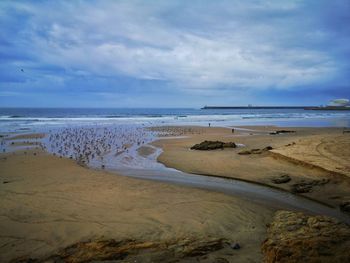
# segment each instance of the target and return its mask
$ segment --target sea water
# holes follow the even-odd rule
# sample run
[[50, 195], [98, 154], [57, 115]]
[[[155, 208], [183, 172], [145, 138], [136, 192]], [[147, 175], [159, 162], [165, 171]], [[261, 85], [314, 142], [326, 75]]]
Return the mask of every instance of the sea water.
[[28, 130], [43, 131], [59, 127], [66, 127], [88, 125], [137, 125], [150, 126], [173, 125], [192, 125], [211, 126], [265, 125], [273, 125], [289, 127], [295, 126], [308, 127], [350, 127], [350, 111], [317, 111], [298, 109], [224, 109], [208, 110], [184, 108], [173, 109], [139, 108], [135, 109], [129, 108], [118, 109], [106, 108], [15, 108], [0, 108], [0, 132], [15, 132]]

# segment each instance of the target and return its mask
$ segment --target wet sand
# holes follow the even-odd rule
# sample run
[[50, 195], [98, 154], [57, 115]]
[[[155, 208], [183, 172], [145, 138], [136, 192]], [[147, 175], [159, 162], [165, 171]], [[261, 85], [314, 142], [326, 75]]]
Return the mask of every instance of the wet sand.
[[[272, 218], [273, 211], [252, 203], [218, 193], [155, 182], [140, 180], [119, 176], [102, 171], [96, 171], [79, 166], [75, 161], [46, 154], [40, 150], [0, 154], [1, 185], [0, 192], [1, 197], [0, 238], [0, 262], [6, 262], [13, 259], [46, 258], [74, 244], [75, 249], [66, 249], [60, 254], [77, 252], [70, 262], [78, 262], [83, 259], [81, 253], [94, 259], [101, 259], [112, 247], [120, 251], [127, 251], [126, 260], [141, 262], [150, 262], [152, 258], [157, 262], [166, 262], [171, 259], [177, 259], [186, 262], [213, 262], [219, 258], [237, 262], [260, 262], [262, 258], [259, 246], [265, 237], [266, 225]], [[229, 247], [237, 241], [242, 249], [236, 250]], [[83, 253], [85, 247], [90, 247], [89, 253]], [[94, 243], [76, 243], [90, 240]], [[102, 239], [102, 243], [95, 242]]]
[[12, 136], [9, 136], [5, 139], [10, 140], [17, 140], [30, 139], [28, 140], [33, 139], [41, 139], [45, 137], [45, 134], [43, 133], [29, 133], [25, 134], [21, 134]]
[[156, 151], [156, 149], [152, 147], [148, 146], [141, 146], [141, 147], [137, 149], [139, 150], [137, 150], [139, 155], [143, 156], [141, 157], [146, 157], [150, 155], [155, 153]]
[[[172, 139], [161, 139], [152, 144], [163, 149], [163, 153], [158, 157], [159, 161], [167, 166], [191, 173], [234, 178], [258, 183], [290, 191], [295, 190], [297, 186], [310, 185], [310, 192], [300, 194], [335, 207], [350, 199], [350, 179], [348, 175], [350, 160], [347, 146], [350, 142], [350, 134], [343, 134], [343, 129], [335, 128], [290, 128], [286, 129], [269, 126], [263, 127], [248, 126], [236, 128], [233, 134], [231, 129], [215, 128], [200, 128], [202, 133], [190, 135], [186, 138]], [[245, 146], [232, 149], [205, 151], [189, 150], [192, 146], [205, 140], [219, 140], [225, 142], [234, 142]], [[239, 152], [254, 149], [262, 149], [270, 145], [274, 149], [260, 154], [240, 155]], [[286, 174], [292, 179], [288, 183], [275, 184], [272, 179]], [[274, 135], [271, 136], [270, 132], [283, 129], [297, 132]]]

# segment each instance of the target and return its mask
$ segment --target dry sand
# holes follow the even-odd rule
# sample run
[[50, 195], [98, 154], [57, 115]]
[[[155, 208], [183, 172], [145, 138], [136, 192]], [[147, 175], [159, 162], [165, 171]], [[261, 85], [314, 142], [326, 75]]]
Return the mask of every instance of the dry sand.
[[[0, 205], [0, 262], [7, 262], [12, 259], [29, 258], [43, 258], [48, 257], [59, 250], [81, 241], [96, 240], [108, 240], [101, 243], [79, 243], [59, 253], [74, 253], [78, 255], [64, 259], [68, 262], [78, 262], [88, 255], [92, 259], [101, 259], [107, 248], [114, 247], [127, 253], [117, 254], [126, 260], [137, 258], [138, 262], [147, 262], [151, 260], [150, 254], [137, 253], [142, 248], [152, 248], [152, 253], [157, 253], [157, 262], [166, 262], [171, 259], [195, 262], [198, 258], [202, 262], [213, 262], [219, 258], [237, 262], [261, 262], [260, 244], [265, 237], [266, 225], [271, 219], [273, 211], [245, 201], [218, 193], [155, 182], [132, 179], [101, 171], [95, 171], [77, 165], [74, 161], [49, 155], [39, 151], [26, 151], [0, 155], [1, 200]], [[222, 250], [216, 240], [223, 239], [228, 242], [239, 242], [241, 249], [235, 251], [226, 244]], [[129, 253], [128, 248], [137, 246], [138, 250]], [[157, 246], [153, 246], [150, 242], [156, 242]], [[113, 238], [117, 241], [107, 241]], [[96, 257], [95, 251], [101, 257]], [[111, 257], [117, 259], [116, 254]]]
[[324, 169], [328, 171], [345, 175], [350, 177], [350, 134], [338, 134], [334, 135], [324, 134], [319, 135], [305, 136], [305, 138], [301, 138], [296, 144], [289, 147], [282, 147], [271, 152], [273, 152], [284, 156], [296, 161], [296, 162], [301, 161]]
[[[348, 176], [350, 159], [349, 149], [350, 141], [350, 134], [343, 134], [343, 129], [331, 128], [288, 128], [297, 132], [270, 136], [269, 132], [282, 129], [273, 126], [259, 127], [241, 127], [232, 134], [231, 129], [215, 128], [199, 128], [201, 132], [192, 134], [186, 138], [172, 139], [162, 139], [153, 143], [156, 147], [160, 147], [165, 151], [159, 156], [158, 160], [167, 166], [191, 173], [228, 177], [260, 183], [290, 191], [295, 184], [315, 184], [310, 192], [303, 194], [309, 197], [333, 206], [338, 206], [345, 201], [350, 199], [350, 180]], [[189, 150], [191, 146], [205, 140], [218, 140], [226, 142], [235, 142], [246, 146], [233, 149], [206, 151]], [[249, 149], [261, 149], [270, 145], [275, 149], [261, 154], [239, 155], [241, 151]], [[283, 184], [274, 184], [271, 179], [282, 174], [288, 174], [291, 178], [290, 182]], [[323, 184], [324, 181], [329, 183]]]

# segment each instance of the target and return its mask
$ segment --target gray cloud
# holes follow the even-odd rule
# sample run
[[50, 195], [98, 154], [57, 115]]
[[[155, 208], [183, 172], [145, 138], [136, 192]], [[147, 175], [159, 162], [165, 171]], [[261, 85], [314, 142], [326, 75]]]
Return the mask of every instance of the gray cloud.
[[[300, 1], [178, 1], [75, 1], [45, 2], [8, 2], [3, 4], [1, 16], [8, 23], [13, 22], [13, 13], [21, 18], [22, 27], [15, 26], [15, 45], [19, 48], [24, 48], [29, 55], [35, 57], [30, 64], [51, 65], [63, 68], [78, 76], [83, 74], [107, 77], [118, 75], [139, 79], [166, 81], [181, 89], [205, 89], [214, 90], [220, 87], [263, 89], [271, 88], [288, 89], [314, 84], [319, 85], [333, 81], [345, 81], [339, 75], [350, 67], [343, 57], [344, 53], [349, 54], [349, 49], [343, 42], [339, 43], [334, 37], [341, 37], [341, 41], [348, 39], [348, 29], [342, 25], [349, 20], [344, 11], [349, 5], [340, 0], [327, 11], [327, 2], [319, 1], [306, 4]], [[19, 66], [27, 64], [17, 58], [13, 63]], [[343, 15], [342, 19], [333, 17], [338, 11]]]

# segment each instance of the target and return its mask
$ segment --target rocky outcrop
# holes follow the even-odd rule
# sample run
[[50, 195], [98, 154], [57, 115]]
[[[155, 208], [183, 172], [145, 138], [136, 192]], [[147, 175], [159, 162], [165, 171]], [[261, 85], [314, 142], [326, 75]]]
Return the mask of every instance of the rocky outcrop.
[[268, 151], [273, 149], [273, 147], [269, 146], [266, 147], [262, 149], [257, 149], [245, 150], [238, 153], [238, 154], [243, 155], [257, 154], [261, 154]]
[[202, 142], [191, 147], [192, 150], [211, 150], [229, 148], [235, 148], [238, 146], [233, 142], [227, 142], [227, 143], [219, 141], [208, 141], [206, 140]]
[[287, 174], [282, 174], [278, 176], [272, 178], [271, 181], [275, 184], [281, 184], [289, 182], [291, 179], [291, 177]]
[[338, 263], [349, 262], [350, 256], [350, 226], [339, 222], [335, 219], [324, 216], [308, 216], [300, 212], [278, 211], [275, 215], [273, 221], [268, 227], [268, 237], [263, 243], [261, 248], [263, 253], [265, 263], [287, 263], [308, 262], [329, 263], [327, 262]]
[[[170, 240], [166, 242], [126, 240], [117, 241], [113, 239], [107, 240], [99, 240], [83, 242], [79, 242], [67, 247], [48, 257], [42, 259], [24, 258], [15, 259], [11, 262], [22, 263], [26, 262], [37, 263], [49, 262], [56, 263], [60, 262], [72, 263], [95, 262], [114, 262], [118, 261], [127, 262], [177, 262], [187, 259], [201, 257], [220, 250], [224, 248], [231, 249], [229, 240], [218, 238], [209, 238], [200, 240], [194, 239], [185, 239], [178, 240]], [[226, 262], [222, 258], [213, 258], [218, 262]]]
[[311, 192], [313, 187], [316, 186], [320, 186], [328, 183], [329, 181], [329, 179], [322, 179], [320, 180], [302, 181], [298, 183], [293, 184], [291, 188], [291, 191], [294, 193], [306, 193]]

